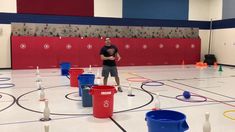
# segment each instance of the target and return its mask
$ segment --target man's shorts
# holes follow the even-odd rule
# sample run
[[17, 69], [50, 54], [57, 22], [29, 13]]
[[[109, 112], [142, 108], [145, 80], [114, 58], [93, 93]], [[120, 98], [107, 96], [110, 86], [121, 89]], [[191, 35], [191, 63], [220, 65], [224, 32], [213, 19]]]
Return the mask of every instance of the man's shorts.
[[103, 65], [102, 74], [103, 77], [108, 77], [109, 76], [109, 72], [112, 77], [117, 77], [118, 75], [117, 67], [115, 66], [109, 66]]

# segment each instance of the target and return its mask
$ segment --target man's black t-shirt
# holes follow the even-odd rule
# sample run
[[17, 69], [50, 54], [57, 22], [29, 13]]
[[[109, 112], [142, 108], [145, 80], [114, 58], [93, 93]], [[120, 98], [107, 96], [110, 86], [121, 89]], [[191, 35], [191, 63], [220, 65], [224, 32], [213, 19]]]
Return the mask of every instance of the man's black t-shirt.
[[[103, 46], [101, 50], [100, 51], [100, 55], [104, 55], [104, 57], [110, 57], [111, 56], [115, 57], [115, 56], [118, 51], [117, 47], [113, 45], [109, 45], [111, 46]], [[103, 60], [103, 65], [110, 66], [116, 66], [115, 60]]]

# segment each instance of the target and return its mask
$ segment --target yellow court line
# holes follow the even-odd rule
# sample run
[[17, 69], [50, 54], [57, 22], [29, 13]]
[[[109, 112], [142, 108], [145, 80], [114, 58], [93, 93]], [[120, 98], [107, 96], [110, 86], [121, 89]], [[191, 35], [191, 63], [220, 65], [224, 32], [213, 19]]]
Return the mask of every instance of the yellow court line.
[[228, 110], [223, 113], [224, 117], [229, 118], [227, 119], [235, 120], [235, 117], [228, 116], [227, 114], [230, 113], [235, 113], [235, 110]]

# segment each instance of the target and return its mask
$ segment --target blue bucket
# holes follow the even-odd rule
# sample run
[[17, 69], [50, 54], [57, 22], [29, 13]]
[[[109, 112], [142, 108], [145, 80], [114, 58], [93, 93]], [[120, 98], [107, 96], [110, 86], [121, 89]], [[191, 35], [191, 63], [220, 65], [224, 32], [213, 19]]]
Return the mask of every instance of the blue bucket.
[[82, 87], [87, 86], [93, 86], [94, 85], [95, 75], [93, 74], [82, 74], [78, 76], [79, 86], [79, 96], [82, 96]]
[[67, 62], [64, 62], [60, 64], [61, 71], [61, 75], [64, 76], [65, 76], [69, 75], [69, 71], [71, 67], [71, 64]]
[[176, 111], [166, 110], [157, 110], [155, 111], [151, 111], [146, 114], [146, 119], [148, 127], [148, 132], [183, 132], [189, 129], [189, 127], [186, 121], [186, 116], [182, 113]]

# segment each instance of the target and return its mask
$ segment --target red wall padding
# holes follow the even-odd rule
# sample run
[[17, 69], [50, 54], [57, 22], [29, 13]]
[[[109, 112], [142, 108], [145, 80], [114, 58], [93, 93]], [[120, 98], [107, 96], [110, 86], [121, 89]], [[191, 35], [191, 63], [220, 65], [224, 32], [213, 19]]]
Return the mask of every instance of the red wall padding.
[[[59, 67], [59, 64], [63, 62], [70, 62], [72, 65], [72, 67], [88, 67], [89, 65], [96, 66], [101, 66], [102, 62], [100, 59], [99, 52], [101, 48], [104, 44], [104, 40], [97, 38], [83, 38], [85, 39], [66, 37], [68, 38], [48, 37], [28, 37], [12, 36], [12, 63], [13, 69], [24, 69], [35, 68], [37, 65], [41, 68], [50, 68]], [[137, 38], [111, 38], [112, 43], [116, 45], [122, 58], [120, 62], [116, 63], [120, 66], [129, 66], [152, 65], [166, 65], [181, 64], [184, 59], [185, 64], [193, 64], [200, 60], [200, 51], [201, 47], [200, 43], [200, 39], [169, 39], [155, 38], [151, 39]]]
[[94, 0], [17, 0], [17, 13], [36, 14], [43, 14], [60, 15], [79, 16], [94, 16]]

